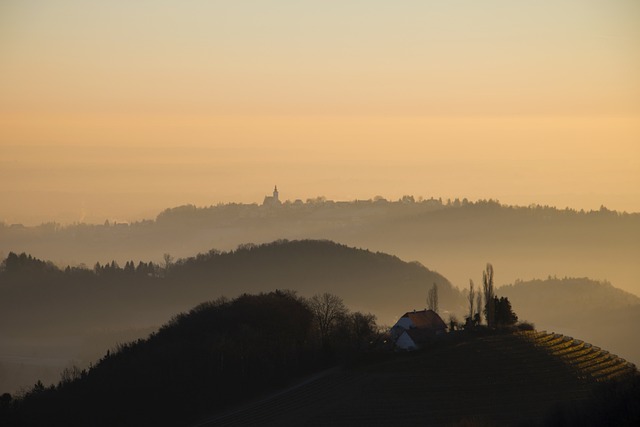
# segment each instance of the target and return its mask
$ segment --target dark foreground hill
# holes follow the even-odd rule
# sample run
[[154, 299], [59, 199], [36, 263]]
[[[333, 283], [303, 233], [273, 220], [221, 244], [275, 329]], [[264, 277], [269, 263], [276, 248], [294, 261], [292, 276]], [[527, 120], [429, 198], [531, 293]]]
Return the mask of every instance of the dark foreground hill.
[[336, 360], [337, 341], [323, 341], [321, 348], [313, 323], [313, 312], [305, 301], [290, 293], [277, 291], [268, 294], [245, 295], [233, 300], [222, 299], [198, 306], [186, 314], [179, 315], [147, 339], [126, 344], [107, 354], [90, 369], [67, 371], [57, 386], [46, 387], [40, 382], [21, 399], [15, 400], [4, 398], [0, 403], [0, 426], [98, 426], [183, 425], [203, 413], [219, 410], [252, 397], [259, 393], [282, 385], [294, 377], [310, 372]]
[[366, 363], [355, 368], [330, 371], [282, 392], [197, 423], [197, 427], [262, 425], [267, 426], [346, 426], [357, 425], [380, 426], [453, 426], [623, 425], [633, 425], [640, 420], [640, 382], [636, 368], [623, 360], [607, 356], [606, 352], [570, 338], [544, 333], [523, 333], [477, 336], [461, 334], [444, 338], [427, 349], [412, 353], [377, 355], [382, 361]]

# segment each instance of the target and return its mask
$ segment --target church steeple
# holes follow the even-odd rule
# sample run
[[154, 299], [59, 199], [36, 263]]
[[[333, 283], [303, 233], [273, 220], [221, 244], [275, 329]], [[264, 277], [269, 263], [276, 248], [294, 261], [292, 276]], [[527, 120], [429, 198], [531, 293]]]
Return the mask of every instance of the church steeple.
[[281, 203], [279, 199], [279, 193], [276, 185], [275, 187], [274, 185], [273, 195], [271, 196], [265, 196], [263, 203], [263, 206], [277, 206], [281, 205]]

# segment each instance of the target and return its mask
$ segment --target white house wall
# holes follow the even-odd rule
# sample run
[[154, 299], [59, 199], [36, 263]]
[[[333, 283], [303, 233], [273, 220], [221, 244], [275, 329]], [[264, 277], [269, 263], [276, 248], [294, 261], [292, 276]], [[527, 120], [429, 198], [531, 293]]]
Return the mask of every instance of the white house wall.
[[411, 338], [408, 333], [404, 332], [398, 339], [396, 342], [397, 347], [407, 350], [409, 349], [413, 349], [417, 348], [416, 344], [414, 342]]

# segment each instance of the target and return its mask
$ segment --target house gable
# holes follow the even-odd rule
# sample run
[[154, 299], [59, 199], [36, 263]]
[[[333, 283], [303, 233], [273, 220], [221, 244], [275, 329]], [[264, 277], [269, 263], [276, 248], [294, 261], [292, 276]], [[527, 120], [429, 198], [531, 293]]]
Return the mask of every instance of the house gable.
[[435, 336], [445, 333], [447, 329], [446, 325], [439, 315], [432, 310], [424, 310], [405, 313], [390, 330], [390, 334], [395, 343], [398, 348], [409, 350], [415, 349], [426, 343]]

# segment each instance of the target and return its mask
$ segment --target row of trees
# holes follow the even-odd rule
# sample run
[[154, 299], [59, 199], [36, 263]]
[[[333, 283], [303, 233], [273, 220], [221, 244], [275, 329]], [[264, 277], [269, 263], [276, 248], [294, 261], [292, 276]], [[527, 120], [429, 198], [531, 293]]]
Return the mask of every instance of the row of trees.
[[174, 257], [169, 254], [164, 254], [162, 264], [139, 261], [137, 265], [132, 260], [125, 263], [123, 268], [114, 260], [103, 264], [96, 262], [91, 270], [83, 264], [76, 266], [68, 266], [62, 270], [50, 261], [42, 261], [25, 253], [17, 254], [11, 251], [6, 258], [0, 264], [0, 274], [4, 274], [13, 281], [23, 282], [40, 281], [46, 276], [73, 277], [93, 275], [97, 277], [152, 277], [156, 278], [165, 277], [175, 264]]
[[[481, 324], [482, 313], [489, 328], [503, 327], [514, 325], [518, 320], [517, 315], [513, 312], [510, 301], [505, 297], [498, 298], [495, 294], [494, 285], [494, 270], [492, 264], [488, 263], [483, 273], [482, 284], [482, 289], [476, 290], [473, 280], [470, 279], [469, 288], [467, 295], [468, 307], [468, 314], [466, 317], [466, 326], [471, 327], [476, 326]], [[427, 308], [437, 313], [439, 308], [438, 297], [438, 288], [435, 282], [427, 294]], [[454, 319], [451, 324], [457, 323]]]
[[514, 325], [519, 320], [512, 308], [510, 301], [505, 297], [498, 298], [495, 294], [494, 285], [494, 270], [492, 264], [488, 263], [483, 273], [482, 284], [482, 289], [475, 290], [474, 282], [470, 278], [469, 290], [467, 294], [468, 308], [468, 315], [466, 318], [466, 324], [471, 326], [481, 324], [481, 314], [484, 314], [488, 328], [497, 328]]
[[376, 323], [376, 315], [358, 312], [351, 313], [340, 297], [329, 293], [317, 294], [305, 301], [313, 315], [314, 323], [321, 346], [325, 349], [337, 348], [338, 349], [346, 347], [360, 352], [374, 342], [379, 332]]

